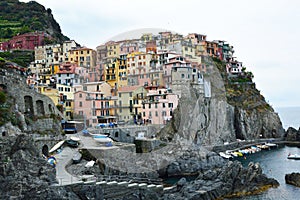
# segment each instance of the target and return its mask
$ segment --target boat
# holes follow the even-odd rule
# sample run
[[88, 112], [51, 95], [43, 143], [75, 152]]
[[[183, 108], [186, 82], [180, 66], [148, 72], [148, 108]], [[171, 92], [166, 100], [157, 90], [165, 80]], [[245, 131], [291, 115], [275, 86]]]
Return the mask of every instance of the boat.
[[230, 159], [233, 157], [229, 154], [227, 154], [223, 152], [219, 152], [219, 155], [224, 158], [226, 159]]
[[277, 147], [277, 144], [273, 143], [265, 143], [266, 146], [271, 147]]
[[234, 157], [238, 157], [238, 153], [236, 152], [231, 152], [230, 154]]
[[64, 143], [66, 141], [63, 140], [59, 142], [55, 145], [49, 150], [49, 153], [51, 153], [55, 151], [61, 147]]
[[271, 147], [264, 144], [259, 144], [255, 146], [259, 147], [257, 148], [264, 149], [269, 149]]
[[79, 137], [71, 136], [70, 138], [71, 140], [79, 142], [80, 140], [80, 138]]
[[78, 152], [76, 153], [75, 153], [72, 159], [73, 163], [76, 164], [80, 162], [82, 157], [82, 154]]
[[109, 143], [113, 142], [113, 140], [107, 136], [106, 135], [102, 135], [98, 134], [99, 135], [93, 135], [93, 139], [98, 142], [101, 143]]
[[234, 151], [236, 152], [232, 152], [231, 155], [235, 157], [241, 156], [240, 157], [244, 155], [240, 152], [238, 151]]
[[71, 139], [65, 141], [68, 146], [70, 147], [77, 148], [79, 146], [79, 142]]
[[287, 158], [290, 159], [300, 160], [300, 155], [296, 154], [289, 154]]

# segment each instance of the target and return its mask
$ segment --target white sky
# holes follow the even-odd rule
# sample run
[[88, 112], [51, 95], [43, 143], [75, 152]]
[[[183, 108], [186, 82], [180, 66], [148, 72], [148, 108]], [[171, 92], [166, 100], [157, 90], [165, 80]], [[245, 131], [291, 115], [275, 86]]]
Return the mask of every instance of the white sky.
[[[144, 28], [160, 28], [177, 32], [184, 35], [192, 32], [206, 34], [209, 41], [218, 39], [228, 41], [235, 49], [235, 57], [245, 65], [248, 70], [253, 72], [256, 85], [268, 102], [274, 107], [300, 106], [300, 90], [298, 78], [300, 70], [298, 66], [298, 47], [300, 47], [300, 0], [205, 0], [90, 0], [35, 0], [47, 8], [51, 8], [54, 17], [61, 27], [63, 33], [80, 44], [91, 48], [95, 48], [112, 37], [123, 32]], [[27, 3], [27, 0], [20, 0]]]

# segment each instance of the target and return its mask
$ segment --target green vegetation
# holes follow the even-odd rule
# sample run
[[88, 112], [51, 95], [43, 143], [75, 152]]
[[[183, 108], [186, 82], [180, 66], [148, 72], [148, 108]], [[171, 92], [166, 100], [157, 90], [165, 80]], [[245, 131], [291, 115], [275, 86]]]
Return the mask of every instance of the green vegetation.
[[256, 89], [255, 83], [253, 83], [253, 76], [252, 72], [247, 72], [245, 67], [243, 70], [243, 75], [229, 77], [226, 71], [226, 63], [222, 61], [217, 58], [213, 58], [214, 63], [220, 72], [225, 85], [227, 99], [228, 103], [234, 106], [240, 107], [244, 109], [249, 111], [253, 109], [257, 109], [260, 113], [266, 110], [272, 110], [272, 107], [266, 102], [264, 97], [260, 93], [260, 91]]
[[1, 57], [4, 60], [14, 62], [21, 66], [26, 67], [28, 67], [30, 63], [34, 61], [34, 53], [33, 51], [29, 51], [15, 50], [16, 51], [8, 52], [0, 52], [0, 63], [1, 61]]
[[53, 18], [51, 9], [47, 9], [43, 6], [34, 1], [31, 1], [27, 3], [20, 2], [17, 0], [4, 0], [0, 2], [0, 42], [6, 41], [18, 34], [22, 34], [35, 31], [44, 31], [50, 34], [49, 30], [52, 30], [54, 34], [52, 36], [56, 42], [60, 42], [69, 39], [61, 33], [61, 30], [59, 25]]

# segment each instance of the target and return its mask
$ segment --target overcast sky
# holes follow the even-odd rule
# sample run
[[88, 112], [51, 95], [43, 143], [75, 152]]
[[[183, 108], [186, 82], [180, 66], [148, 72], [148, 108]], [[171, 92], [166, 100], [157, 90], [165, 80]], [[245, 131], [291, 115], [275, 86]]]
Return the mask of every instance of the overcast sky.
[[177, 32], [184, 35], [191, 32], [206, 34], [208, 40], [225, 40], [234, 46], [237, 59], [243, 63], [249, 71], [253, 71], [255, 84], [270, 104], [274, 107], [300, 106], [300, 90], [298, 78], [300, 70], [298, 53], [300, 45], [300, 1], [296, 0], [208, 0], [204, 1], [199, 0], [78, 0], [35, 0], [47, 8], [51, 8], [54, 17], [61, 27], [63, 33], [82, 45], [93, 48], [105, 42], [114, 36], [127, 31], [144, 28], [160, 28]]

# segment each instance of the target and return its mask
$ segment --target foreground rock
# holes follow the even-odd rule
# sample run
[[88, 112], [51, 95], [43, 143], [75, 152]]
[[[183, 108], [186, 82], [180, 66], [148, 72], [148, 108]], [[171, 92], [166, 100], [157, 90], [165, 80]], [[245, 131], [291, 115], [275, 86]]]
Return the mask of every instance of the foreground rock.
[[224, 167], [215, 169], [209, 170], [199, 175], [199, 177], [194, 181], [188, 183], [182, 180], [177, 184], [177, 190], [172, 192], [172, 194], [165, 194], [165, 199], [201, 199], [206, 200], [216, 199], [224, 197], [231, 197], [249, 195], [258, 193], [267, 189], [271, 187], [276, 187], [280, 184], [274, 179], [267, 178], [262, 172], [261, 167], [257, 164], [250, 163], [248, 168], [243, 168], [239, 162], [233, 162], [229, 161]]
[[290, 184], [295, 186], [300, 187], [300, 173], [293, 173], [291, 174], [286, 174], [285, 176], [285, 180], [287, 184]]
[[56, 192], [50, 186], [56, 183], [55, 169], [49, 165], [47, 163], [39, 154], [31, 137], [20, 135], [16, 137], [10, 137], [0, 138], [1, 145], [0, 146], [1, 157], [0, 162], [1, 162], [0, 169], [0, 193], [1, 199], [8, 199], [12, 198], [23, 199], [36, 199], [59, 198], [63, 194], [67, 194], [66, 190], [59, 188], [55, 188]]

